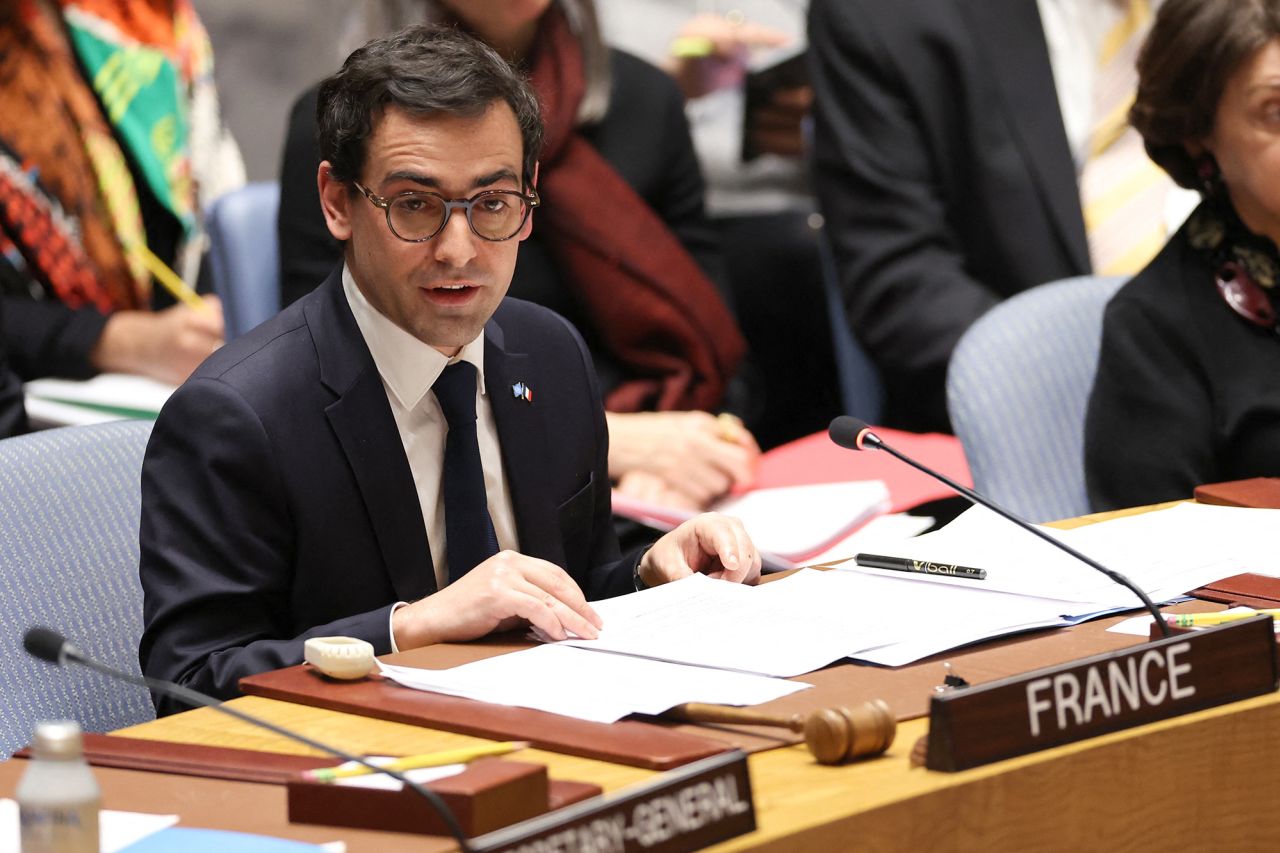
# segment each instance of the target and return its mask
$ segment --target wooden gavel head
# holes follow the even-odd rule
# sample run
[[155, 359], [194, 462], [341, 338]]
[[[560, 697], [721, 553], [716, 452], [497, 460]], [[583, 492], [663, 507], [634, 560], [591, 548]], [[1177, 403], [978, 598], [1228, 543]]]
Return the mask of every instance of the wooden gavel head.
[[782, 727], [804, 735], [808, 749], [819, 763], [835, 765], [862, 756], [882, 753], [892, 744], [896, 733], [896, 718], [884, 700], [875, 699], [852, 708], [840, 707], [818, 710], [808, 714], [797, 713], [787, 717], [746, 709], [699, 703], [686, 703], [669, 709], [667, 716], [699, 723], [722, 723], [732, 725], [758, 725]]
[[805, 717], [803, 732], [808, 749], [819, 763], [831, 765], [839, 764], [864, 755], [874, 755], [886, 751], [893, 742], [896, 732], [896, 719], [884, 700], [875, 699], [852, 708], [840, 707], [817, 710]]

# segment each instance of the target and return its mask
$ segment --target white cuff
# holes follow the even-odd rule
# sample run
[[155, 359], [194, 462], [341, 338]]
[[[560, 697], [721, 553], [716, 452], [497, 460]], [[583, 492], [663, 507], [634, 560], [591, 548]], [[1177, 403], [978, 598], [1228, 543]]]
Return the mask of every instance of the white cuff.
[[394, 615], [396, 611], [402, 607], [407, 606], [407, 602], [400, 601], [393, 605], [389, 613], [388, 622], [391, 653], [398, 653], [399, 649], [395, 639], [393, 627], [394, 623]]

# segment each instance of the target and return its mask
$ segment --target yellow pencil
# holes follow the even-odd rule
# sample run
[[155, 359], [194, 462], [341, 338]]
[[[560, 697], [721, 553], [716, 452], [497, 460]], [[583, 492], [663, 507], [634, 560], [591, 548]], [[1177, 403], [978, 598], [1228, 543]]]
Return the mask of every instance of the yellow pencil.
[[161, 286], [179, 301], [197, 310], [207, 310], [208, 306], [192, 287], [185, 282], [142, 243], [136, 243], [133, 248], [138, 258]]
[[1254, 611], [1229, 613], [1225, 612], [1178, 614], [1166, 615], [1166, 620], [1171, 627], [1204, 627], [1218, 625], [1262, 615], [1267, 615], [1280, 619], [1280, 609], [1263, 609]]
[[[401, 772], [420, 768], [444, 766], [451, 764], [466, 763], [478, 758], [505, 754], [529, 747], [529, 742], [519, 741], [515, 742], [497, 742], [399, 758], [380, 764], [383, 768]], [[366, 775], [375, 772], [367, 767], [353, 762], [348, 762], [337, 767], [305, 771], [304, 777], [313, 781], [329, 782], [336, 779]]]
[[699, 59], [711, 56], [714, 50], [714, 44], [711, 39], [705, 36], [695, 36], [681, 36], [674, 39], [670, 46], [670, 56], [677, 58]]

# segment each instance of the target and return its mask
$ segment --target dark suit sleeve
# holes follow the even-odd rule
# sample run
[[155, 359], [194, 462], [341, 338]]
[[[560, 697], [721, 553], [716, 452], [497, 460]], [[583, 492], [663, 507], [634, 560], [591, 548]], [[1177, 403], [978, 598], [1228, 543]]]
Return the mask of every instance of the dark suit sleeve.
[[1185, 330], [1176, 328], [1141, 302], [1125, 298], [1122, 291], [1107, 307], [1098, 370], [1088, 409], [1085, 438], [1086, 481], [1091, 505], [1096, 512], [1191, 497], [1196, 486], [1216, 479], [1212, 398], [1208, 380], [1188, 345]]
[[0, 439], [26, 432], [27, 424], [24, 405], [22, 384], [12, 371], [6, 354], [3, 318], [4, 303], [0, 302]]
[[898, 63], [911, 58], [898, 56], [877, 38], [872, 20], [862, 18], [845, 0], [815, 0], [811, 7], [809, 25], [811, 72], [815, 94], [814, 183], [839, 269], [844, 303], [854, 332], [882, 370], [904, 383], [919, 381], [929, 409], [946, 417], [942, 391], [947, 359], [963, 331], [997, 301], [991, 291], [966, 272], [962, 246], [947, 222], [947, 199], [942, 197], [935, 159], [944, 153], [930, 148], [926, 129]]
[[320, 160], [315, 137], [315, 115], [318, 90], [314, 86], [298, 98], [290, 113], [280, 171], [281, 197], [278, 215], [278, 230], [280, 261], [281, 307], [285, 307], [316, 288], [329, 274], [341, 259], [342, 247], [329, 232], [322, 213], [316, 180]]
[[75, 379], [89, 378], [97, 372], [91, 364], [90, 355], [100, 336], [108, 318], [92, 307], [74, 309], [54, 300], [34, 301], [26, 296], [4, 296], [4, 316], [0, 328], [14, 370], [25, 379], [52, 376]]
[[[144, 631], [139, 650], [144, 674], [174, 681], [221, 698], [235, 697], [240, 677], [302, 662], [302, 641], [311, 636], [343, 635], [366, 639], [379, 655], [390, 652], [389, 605], [317, 626], [293, 625], [294, 601], [309, 591], [295, 587], [293, 523], [271, 444], [255, 412], [235, 390], [217, 379], [200, 378], [189, 381], [174, 394], [158, 418], [143, 465], [140, 540], [140, 576], [144, 593]], [[156, 709], [162, 714], [180, 709], [160, 698]]]

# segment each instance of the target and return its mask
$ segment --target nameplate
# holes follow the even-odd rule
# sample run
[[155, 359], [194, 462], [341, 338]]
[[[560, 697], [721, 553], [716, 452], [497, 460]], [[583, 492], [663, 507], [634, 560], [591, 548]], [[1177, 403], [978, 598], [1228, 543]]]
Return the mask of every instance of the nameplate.
[[746, 753], [736, 750], [692, 763], [616, 793], [591, 799], [471, 840], [472, 849], [486, 853], [567, 853], [679, 853], [691, 851], [755, 830], [756, 824]]
[[926, 766], [933, 770], [956, 771], [1274, 691], [1280, 682], [1272, 620], [1264, 616], [1165, 639], [973, 687], [960, 688], [932, 697]]

